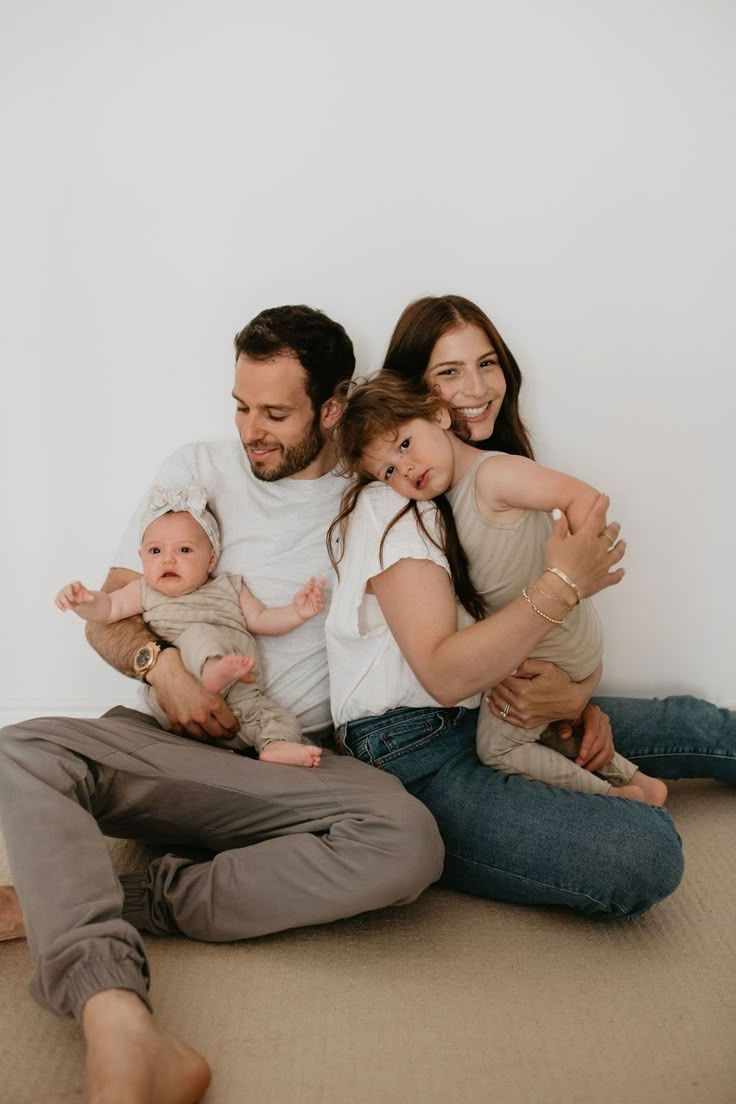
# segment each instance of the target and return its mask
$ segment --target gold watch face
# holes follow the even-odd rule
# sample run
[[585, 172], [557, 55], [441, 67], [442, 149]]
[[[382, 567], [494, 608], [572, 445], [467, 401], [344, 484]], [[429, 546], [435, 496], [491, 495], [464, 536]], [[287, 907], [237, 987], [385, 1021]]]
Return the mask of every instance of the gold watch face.
[[154, 652], [150, 646], [145, 646], [137, 651], [134, 661], [134, 666], [137, 671], [142, 671], [146, 670], [151, 661]]

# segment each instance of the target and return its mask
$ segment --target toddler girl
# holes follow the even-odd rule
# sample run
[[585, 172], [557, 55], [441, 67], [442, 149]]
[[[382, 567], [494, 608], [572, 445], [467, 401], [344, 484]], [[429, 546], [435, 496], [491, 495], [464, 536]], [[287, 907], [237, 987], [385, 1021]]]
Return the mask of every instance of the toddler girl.
[[[545, 547], [552, 528], [548, 513], [557, 507], [564, 512], [573, 533], [582, 523], [599, 494], [592, 487], [564, 474], [541, 467], [526, 457], [479, 451], [453, 433], [456, 414], [436, 393], [420, 395], [402, 378], [387, 372], [351, 391], [337, 433], [338, 453], [345, 469], [356, 477], [344, 498], [342, 511], [334, 526], [343, 534], [363, 488], [372, 481], [380, 480], [411, 502], [391, 522], [386, 531], [415, 504], [447, 495], [462, 549], [442, 548], [452, 563], [453, 556], [467, 556], [471, 586], [488, 616], [508, 606], [521, 592], [532, 615], [542, 617], [553, 626], [533, 657], [553, 661], [576, 681], [586, 678], [600, 663], [602, 644], [600, 624], [592, 605], [584, 599], [574, 581], [556, 568], [545, 568]], [[499, 770], [522, 775], [568, 789], [632, 798], [662, 806], [668, 793], [663, 782], [646, 776], [619, 754], [595, 774], [565, 757], [565, 744], [547, 726], [526, 730], [510, 725], [482, 706], [477, 731], [477, 753], [482, 762]], [[578, 601], [574, 609], [544, 589], [538, 579], [549, 569], [573, 591]], [[604, 529], [613, 548], [619, 528], [612, 524]], [[414, 506], [418, 525], [431, 540], [419, 513]]]

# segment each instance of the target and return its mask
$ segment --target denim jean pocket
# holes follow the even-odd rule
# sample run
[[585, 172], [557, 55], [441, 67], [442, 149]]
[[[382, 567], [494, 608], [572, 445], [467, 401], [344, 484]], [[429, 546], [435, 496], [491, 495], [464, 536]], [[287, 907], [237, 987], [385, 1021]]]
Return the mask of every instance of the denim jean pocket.
[[431, 708], [394, 710], [381, 716], [351, 722], [344, 726], [342, 738], [345, 752], [395, 775], [405, 784], [416, 782], [420, 778], [436, 772], [457, 748], [457, 742], [451, 737], [458, 720], [468, 711], [460, 707], [448, 709]]

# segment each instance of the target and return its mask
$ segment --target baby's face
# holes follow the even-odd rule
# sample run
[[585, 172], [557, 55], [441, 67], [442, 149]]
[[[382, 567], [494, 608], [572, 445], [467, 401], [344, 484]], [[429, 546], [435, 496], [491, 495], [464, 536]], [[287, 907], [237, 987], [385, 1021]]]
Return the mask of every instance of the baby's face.
[[205, 583], [216, 561], [216, 556], [207, 535], [195, 519], [188, 512], [166, 513], [146, 527], [139, 552], [142, 562], [143, 576], [147, 584], [167, 596], [178, 596], [190, 593]]

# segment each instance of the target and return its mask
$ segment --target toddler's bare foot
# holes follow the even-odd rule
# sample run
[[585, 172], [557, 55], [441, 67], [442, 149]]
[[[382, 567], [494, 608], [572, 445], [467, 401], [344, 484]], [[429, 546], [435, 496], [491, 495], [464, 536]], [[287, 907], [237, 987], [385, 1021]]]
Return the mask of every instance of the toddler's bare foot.
[[282, 740], [268, 742], [258, 756], [261, 761], [306, 767], [318, 767], [323, 749], [310, 745], [297, 744]]
[[97, 993], [86, 1003], [83, 1013], [83, 1027], [88, 1046], [86, 1070], [86, 1099], [89, 1104], [194, 1104], [201, 1099], [209, 1084], [211, 1076], [208, 1064], [196, 1051], [159, 1028], [142, 1002], [133, 992], [119, 989], [111, 989]]
[[608, 796], [615, 797], [622, 797], [644, 802], [646, 800], [644, 790], [639, 786], [630, 784], [626, 786], [616, 787], [612, 786], [608, 793]]
[[253, 678], [249, 677], [255, 664], [255, 660], [238, 654], [231, 654], [220, 657], [211, 657], [206, 660], [202, 669], [202, 685], [210, 692], [219, 693], [235, 681], [252, 682]]
[[644, 801], [655, 806], [664, 806], [668, 795], [668, 789], [664, 782], [658, 779], [648, 776], [637, 770], [632, 779], [632, 784], [642, 789], [644, 794]]
[[16, 939], [25, 938], [26, 934], [23, 916], [16, 890], [13, 886], [0, 886], [0, 941], [4, 941]]

